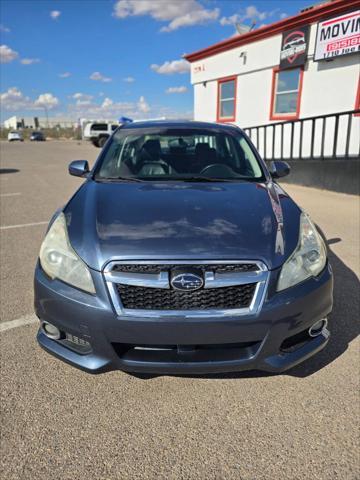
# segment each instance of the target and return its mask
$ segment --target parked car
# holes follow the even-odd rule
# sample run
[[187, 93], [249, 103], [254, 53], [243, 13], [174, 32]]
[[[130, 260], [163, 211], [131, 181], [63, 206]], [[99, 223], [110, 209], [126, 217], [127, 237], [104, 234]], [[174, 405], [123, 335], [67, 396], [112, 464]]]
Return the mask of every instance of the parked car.
[[46, 139], [44, 133], [40, 131], [33, 131], [30, 137], [30, 141], [45, 141]]
[[73, 161], [69, 167], [70, 174], [86, 179], [78, 191], [53, 217], [42, 245], [35, 273], [35, 307], [40, 323], [37, 340], [45, 350], [68, 363], [92, 373], [116, 369], [142, 374], [199, 374], [256, 369], [274, 372], [284, 371], [307, 359], [325, 347], [329, 338], [327, 318], [332, 308], [333, 279], [324, 239], [311, 219], [275, 181], [289, 173], [289, 164], [276, 160], [268, 168], [246, 135], [236, 126], [196, 122], [137, 122], [125, 124], [114, 133], [91, 170], [86, 160]]
[[24, 141], [22, 133], [18, 131], [10, 131], [8, 134], [8, 141], [10, 142], [15, 141], [19, 141], [23, 142]]
[[118, 127], [120, 125], [109, 123], [92, 122], [85, 125], [83, 133], [83, 137], [84, 139], [92, 142], [94, 146], [102, 149], [108, 139], [112, 134]]

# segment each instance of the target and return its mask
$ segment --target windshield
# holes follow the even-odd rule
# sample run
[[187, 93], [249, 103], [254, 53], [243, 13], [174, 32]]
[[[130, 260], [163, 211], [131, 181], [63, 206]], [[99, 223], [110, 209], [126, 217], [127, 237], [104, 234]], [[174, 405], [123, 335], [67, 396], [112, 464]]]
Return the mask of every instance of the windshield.
[[240, 180], [259, 181], [264, 180], [264, 174], [252, 148], [240, 131], [225, 131], [221, 129], [178, 129], [170, 128], [130, 129], [126, 128], [115, 133], [95, 174], [95, 179], [148, 180], [183, 180], [195, 181]]

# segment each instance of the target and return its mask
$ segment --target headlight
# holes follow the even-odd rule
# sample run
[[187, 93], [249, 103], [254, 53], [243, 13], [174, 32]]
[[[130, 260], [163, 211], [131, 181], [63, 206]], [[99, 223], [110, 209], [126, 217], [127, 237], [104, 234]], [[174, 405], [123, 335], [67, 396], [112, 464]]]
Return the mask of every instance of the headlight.
[[87, 292], [91, 293], [95, 293], [95, 289], [89, 269], [86, 265], [73, 249], [69, 241], [66, 224], [65, 216], [62, 212], [52, 224], [41, 246], [39, 255], [41, 267], [52, 279], [56, 278]]
[[299, 283], [312, 276], [315, 277], [324, 269], [326, 262], [326, 250], [323, 239], [318, 232], [315, 226], [306, 214], [302, 212], [300, 220], [300, 230], [298, 246], [282, 267], [277, 287], [278, 292]]

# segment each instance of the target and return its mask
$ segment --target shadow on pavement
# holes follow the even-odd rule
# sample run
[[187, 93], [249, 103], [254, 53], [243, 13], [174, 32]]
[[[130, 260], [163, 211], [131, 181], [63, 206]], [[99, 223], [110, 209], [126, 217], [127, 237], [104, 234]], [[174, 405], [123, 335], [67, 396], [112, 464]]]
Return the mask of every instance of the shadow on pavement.
[[20, 171], [19, 169], [9, 168], [4, 168], [0, 169], [0, 174], [5, 174], [16, 173]]
[[[360, 326], [359, 322], [360, 314], [360, 283], [358, 278], [354, 272], [342, 262], [340, 258], [332, 252], [329, 247], [329, 259], [333, 268], [334, 276], [334, 304], [332, 313], [329, 318], [329, 328], [331, 335], [328, 345], [321, 352], [302, 364], [290, 370], [287, 374], [292, 376], [305, 377], [316, 372], [332, 362], [347, 350], [348, 344], [358, 336], [360, 332]], [[337, 242], [338, 239], [333, 239], [326, 242], [330, 245]]]
[[[332, 252], [329, 247], [328, 251], [329, 259], [333, 269], [334, 277], [334, 303], [333, 310], [329, 318], [329, 328], [331, 335], [328, 345], [320, 352], [301, 364], [281, 374], [286, 375], [304, 378], [315, 373], [334, 361], [345, 352], [350, 342], [356, 338], [360, 332], [360, 283], [358, 278], [354, 272], [342, 262], [340, 258]], [[257, 378], [275, 375], [270, 373], [257, 371], [246, 371], [237, 373], [198, 375], [177, 375], [180, 377], [186, 377], [207, 379]], [[327, 240], [328, 246], [342, 241], [338, 238]], [[159, 375], [134, 375], [144, 379], [150, 379]]]

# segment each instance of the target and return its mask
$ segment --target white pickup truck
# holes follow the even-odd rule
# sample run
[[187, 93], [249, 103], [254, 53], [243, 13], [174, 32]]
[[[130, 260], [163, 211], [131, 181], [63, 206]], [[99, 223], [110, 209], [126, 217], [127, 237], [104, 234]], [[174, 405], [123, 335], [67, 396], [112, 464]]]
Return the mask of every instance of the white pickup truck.
[[102, 122], [92, 122], [85, 125], [83, 132], [83, 137], [84, 139], [92, 142], [94, 146], [101, 148], [104, 146], [107, 140], [116, 129], [118, 128], [119, 124], [110, 123]]

